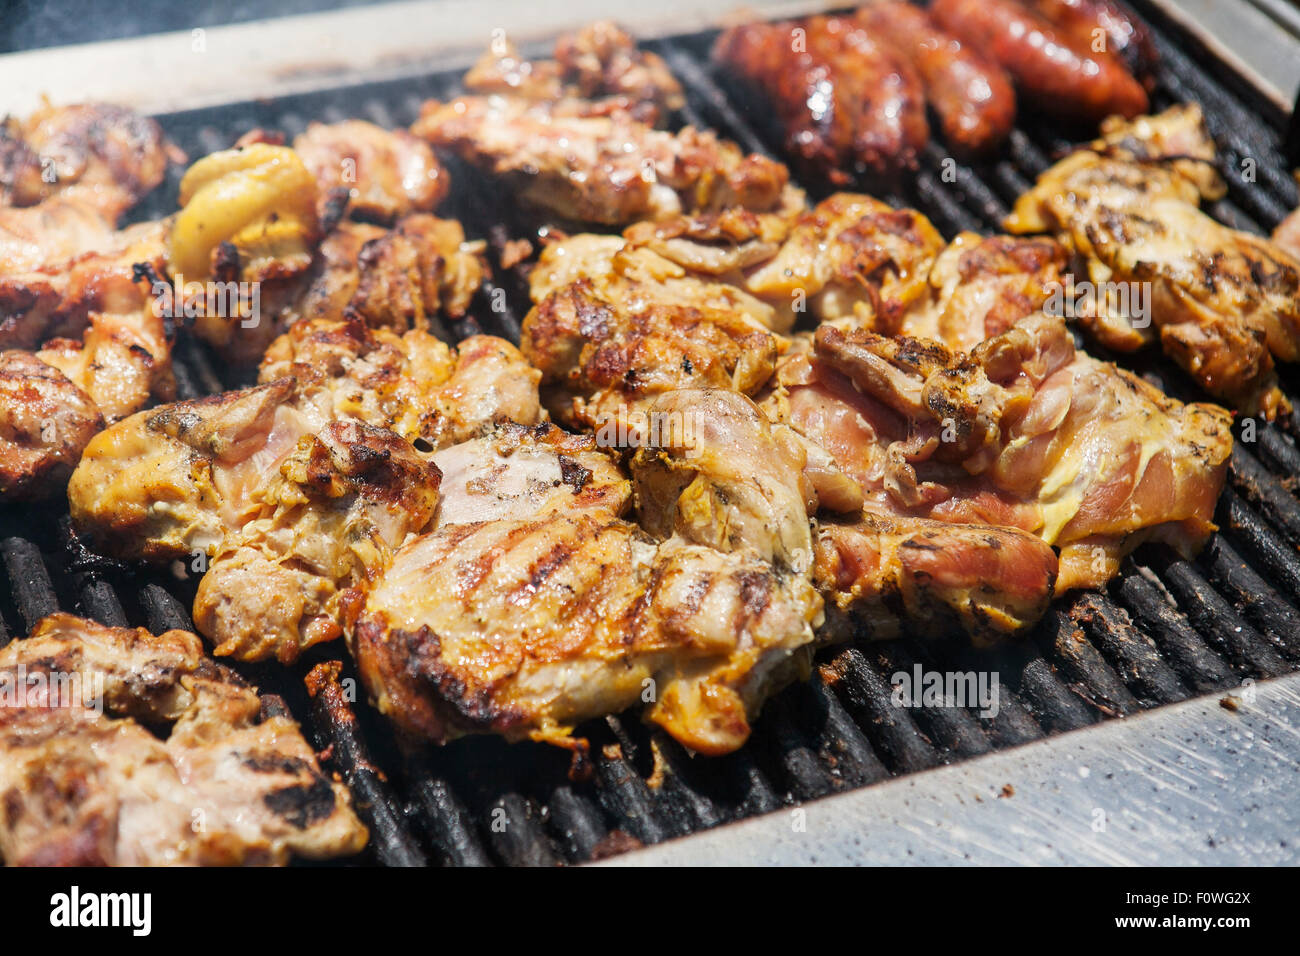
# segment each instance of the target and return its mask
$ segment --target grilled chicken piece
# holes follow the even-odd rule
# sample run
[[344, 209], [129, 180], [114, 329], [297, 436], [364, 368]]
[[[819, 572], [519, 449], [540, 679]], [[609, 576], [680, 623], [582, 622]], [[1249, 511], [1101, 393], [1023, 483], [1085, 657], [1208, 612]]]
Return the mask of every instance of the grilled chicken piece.
[[439, 742], [476, 731], [582, 747], [568, 735], [580, 721], [653, 700], [647, 716], [688, 747], [704, 754], [725, 754], [743, 745], [759, 703], [772, 690], [808, 668], [807, 650], [820, 603], [811, 587], [749, 554], [727, 554], [675, 538], [658, 544], [637, 527], [603, 512], [447, 526], [405, 545], [370, 594], [351, 641], [361, 674], [381, 710], [407, 731]]
[[440, 449], [432, 458], [442, 474], [437, 527], [546, 515], [600, 510], [621, 515], [631, 497], [631, 484], [608, 454], [589, 436], [576, 436], [543, 422], [531, 427], [504, 421], [487, 434]]
[[0, 499], [9, 500], [41, 497], [52, 494], [65, 485], [88, 442], [104, 425], [103, 414], [91, 398], [65, 375], [29, 352], [11, 350], [0, 353]]
[[1001, 64], [1012, 76], [1022, 97], [1045, 109], [1087, 122], [1097, 122], [1116, 113], [1130, 118], [1148, 110], [1147, 92], [1116, 54], [1095, 51], [1095, 43], [1081, 42], [1072, 28], [1061, 29], [1032, 10], [1032, 5], [1009, 0], [935, 0], [928, 10], [938, 24]]
[[[143, 300], [139, 283], [146, 266], [157, 276], [163, 276], [166, 264], [166, 223], [142, 223], [115, 233], [93, 229], [70, 245], [78, 251], [21, 266], [18, 256], [0, 262], [0, 346], [30, 349], [51, 338], [78, 336], [85, 330], [93, 313], [128, 313], [140, 307]], [[55, 209], [63, 208], [62, 200], [51, 200], [29, 210], [0, 210], [0, 231], [7, 217], [55, 214]], [[75, 222], [81, 211], [75, 205], [69, 212]], [[33, 236], [40, 244], [46, 236]]]
[[530, 426], [544, 419], [537, 392], [540, 375], [508, 341], [490, 336], [470, 336], [453, 349], [427, 332], [415, 329], [399, 335], [385, 329], [369, 329], [354, 314], [341, 321], [299, 321], [268, 350], [258, 375], [261, 382], [272, 383], [287, 376], [297, 379], [304, 406], [312, 408], [315, 420], [323, 422], [338, 416], [352, 417], [436, 449], [467, 440], [495, 422], [506, 419]]
[[449, 178], [426, 143], [404, 130], [387, 130], [366, 121], [350, 120], [332, 124], [311, 123], [305, 131], [294, 139], [293, 148], [314, 176], [320, 193], [318, 214], [323, 222], [342, 214], [342, 210], [325, 208], [340, 191], [347, 196], [346, 213], [356, 218], [386, 224], [412, 212], [430, 212], [447, 194], [450, 187]]
[[986, 523], [1031, 531], [1061, 551], [1058, 591], [1100, 585], [1116, 573], [1122, 557], [1145, 540], [1164, 540], [1185, 555], [1195, 554], [1213, 529], [1212, 517], [1231, 451], [1230, 414], [1214, 405], [1178, 403], [1129, 373], [1076, 351], [1062, 319], [1037, 313], [976, 348], [970, 356], [953, 355], [937, 344], [821, 328], [813, 359], [779, 373], [784, 393], [769, 399], [782, 419], [826, 448], [867, 493], [868, 506], [878, 511], [966, 523]]
[[553, 61], [532, 61], [522, 58], [513, 44], [502, 37], [464, 77], [464, 86], [474, 93], [512, 95], [536, 101], [583, 100], [605, 108], [630, 111], [636, 118], [654, 124], [685, 104], [683, 90], [659, 56], [637, 48], [633, 38], [611, 21], [598, 21], [557, 39]]
[[979, 646], [990, 646], [1035, 624], [1049, 607], [1057, 574], [1058, 559], [1050, 546], [1028, 532], [985, 524], [966, 524], [891, 515], [868, 509], [850, 521], [842, 518], [820, 522], [815, 542], [815, 580], [826, 597], [826, 624], [820, 632], [821, 639], [845, 640], [858, 635], [873, 639], [891, 639], [907, 634], [939, 636], [959, 626]]
[[[0, 339], [45, 340], [42, 348], [34, 352], [11, 349], [0, 354], [0, 497], [9, 500], [47, 497], [59, 494], [92, 434], [144, 406], [151, 397], [170, 399], [175, 391], [169, 356], [175, 326], [154, 301], [154, 264], [162, 259], [163, 225], [155, 224], [135, 230], [139, 238], [120, 253], [84, 256], [62, 274], [54, 270], [0, 279], [0, 290], [31, 292], [29, 312], [13, 318], [0, 332]], [[55, 330], [82, 338], [46, 338], [46, 333]], [[127, 261], [138, 254], [140, 262]]]
[[1272, 235], [1273, 242], [1294, 258], [1300, 258], [1300, 208], [1288, 215], [1275, 229]]
[[1288, 406], [1276, 383], [1273, 357], [1290, 362], [1300, 358], [1300, 261], [1273, 242], [1220, 225], [1195, 207], [1200, 197], [1217, 195], [1223, 187], [1207, 164], [1213, 150], [1196, 107], [1183, 107], [1129, 124], [1109, 124], [1101, 141], [1066, 158], [1043, 174], [1035, 188], [1020, 199], [1007, 225], [1015, 232], [1051, 230], [1087, 262], [1092, 283], [1119, 283], [1138, 291], [1149, 287], [1149, 315], [1123, 306], [1123, 297], [1096, 296], [1096, 306], [1081, 317], [1092, 333], [1112, 349], [1134, 350], [1158, 338], [1164, 350], [1212, 394], [1228, 399], [1245, 412], [1273, 417]]
[[[18, 208], [0, 206], [0, 274], [8, 278], [70, 261], [97, 250], [112, 248], [117, 238], [111, 222], [95, 209], [80, 200], [62, 197], [54, 197], [35, 206]], [[4, 303], [6, 319], [14, 308], [7, 295]]]
[[[583, 720], [651, 701], [647, 716], [691, 749], [708, 754], [728, 753], [744, 743], [752, 717], [767, 694], [807, 668], [813, 626], [820, 622], [821, 603], [809, 580], [811, 544], [797, 466], [783, 469], [775, 459], [780, 447], [753, 405], [734, 392], [682, 391], [659, 397], [701, 417], [702, 427], [689, 446], [664, 444], [633, 465], [642, 512], [664, 516], [671, 536], [660, 542], [620, 517], [629, 493], [608, 458], [602, 464], [591, 440], [521, 429], [479, 441], [497, 445], [487, 477], [495, 488], [519, 488], [544, 475], [532, 493], [488, 493], [483, 503], [453, 494], [436, 530], [407, 543], [369, 593], [350, 639], [362, 678], [379, 708], [408, 732], [442, 742], [465, 733], [492, 732], [586, 749], [569, 734]], [[443, 455], [461, 457], [481, 451], [457, 446]], [[564, 463], [576, 451], [581, 472]]]
[[966, 231], [957, 236], [935, 259], [929, 274], [930, 295], [902, 314], [893, 331], [913, 337], [935, 340], [956, 351], [969, 351], [986, 339], [1002, 334], [1023, 318], [1048, 306], [1055, 290], [1063, 297], [1066, 293], [1066, 250], [1052, 238], [1038, 237], [982, 236]]
[[436, 467], [422, 459], [409, 444], [390, 432], [357, 422], [332, 421], [314, 436], [300, 441], [268, 485], [253, 492], [259, 507], [258, 517], [224, 537], [198, 587], [192, 614], [197, 628], [216, 643], [214, 654], [258, 661], [272, 656], [291, 664], [304, 649], [342, 636], [339, 618], [347, 590], [380, 572], [395, 546], [430, 522], [437, 505], [440, 475]]
[[784, 129], [787, 150], [807, 166], [838, 184], [849, 181], [852, 169], [890, 175], [915, 166], [917, 153], [925, 146], [929, 136], [922, 83], [911, 67], [850, 17], [821, 16], [784, 23], [752, 23], [728, 29], [717, 40], [712, 54], [770, 102]]
[[960, 154], [969, 155], [989, 152], [1003, 142], [1014, 124], [1016, 112], [1015, 94], [1007, 71], [973, 47], [939, 28], [925, 11], [909, 3], [893, 1], [862, 6], [854, 16], [877, 42], [910, 64], [923, 83], [926, 99], [939, 117], [946, 143]]
[[383, 568], [393, 548], [431, 521], [437, 504], [438, 471], [409, 444], [416, 440], [431, 450], [475, 435], [497, 420], [514, 416], [531, 425], [540, 415], [533, 372], [510, 343], [482, 336], [465, 341], [456, 352], [426, 333], [369, 330], [356, 318], [348, 322], [301, 325], [271, 351], [285, 375], [253, 388], [139, 413], [100, 434], [88, 447], [68, 486], [74, 526], [104, 553], [149, 560], [212, 560], [195, 601], [194, 617], [201, 631], [218, 645], [218, 652], [246, 659], [293, 659], [303, 648], [338, 636], [337, 620], [343, 591]]
[[751, 293], [768, 300], [789, 302], [800, 300], [806, 309], [820, 319], [848, 319], [888, 333], [894, 332], [903, 313], [927, 291], [926, 280], [936, 255], [943, 247], [943, 239], [926, 217], [912, 209], [896, 209], [865, 194], [836, 193], [800, 217], [776, 256], [749, 272], [744, 284]]
[[447, 103], [429, 101], [411, 131], [492, 175], [505, 177], [524, 201], [572, 222], [622, 225], [640, 220], [739, 206], [756, 211], [771, 211], [801, 204], [801, 193], [789, 186], [786, 168], [758, 154], [745, 155], [735, 144], [689, 127], [675, 134], [658, 130], [619, 109], [597, 114], [575, 102], [532, 102], [522, 97], [464, 96]]
[[[15, 641], [0, 651], [0, 671], [22, 696], [17, 706], [0, 708], [0, 798], [7, 810], [0, 822], [0, 855], [8, 865], [103, 865], [286, 864], [293, 856], [322, 859], [354, 854], [364, 848], [368, 832], [351, 811], [346, 787], [325, 777], [297, 725], [236, 675], [203, 656], [198, 637], [177, 629], [157, 636], [142, 629], [111, 628], [63, 613], [41, 621], [28, 639]], [[163, 739], [141, 724], [171, 727]]]
[[549, 407], [561, 420], [594, 428], [605, 427], [646, 398], [680, 388], [702, 386], [754, 392], [770, 377], [783, 342], [744, 312], [648, 301], [633, 313], [627, 302], [604, 297], [593, 280], [579, 280], [550, 293], [530, 311], [523, 324], [522, 352], [542, 374], [542, 383], [549, 393]]
[[163, 180], [169, 162], [183, 162], [183, 155], [165, 139], [159, 126], [152, 120], [123, 107], [106, 104], [82, 104], [63, 107], [44, 106], [22, 123], [11, 118], [0, 125], [0, 205], [32, 206], [57, 196], [96, 211], [111, 227], [123, 213]]

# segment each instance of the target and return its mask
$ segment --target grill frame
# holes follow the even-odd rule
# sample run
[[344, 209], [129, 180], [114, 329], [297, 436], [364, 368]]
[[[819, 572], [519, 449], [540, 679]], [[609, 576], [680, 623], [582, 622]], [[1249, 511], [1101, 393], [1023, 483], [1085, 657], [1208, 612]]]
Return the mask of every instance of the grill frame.
[[[770, 700], [746, 749], [727, 758], [693, 759], [668, 738], [623, 715], [585, 726], [593, 742], [594, 780], [577, 784], [566, 779], [567, 757], [554, 749], [481, 737], [404, 753], [381, 718], [363, 703], [350, 706], [343, 685], [329, 682], [312, 698], [301, 678], [315, 664], [344, 657], [341, 680], [356, 679], [340, 645], [314, 649], [295, 667], [236, 665], [265, 692], [280, 696], [347, 784], [372, 834], [371, 847], [355, 862], [391, 865], [546, 865], [584, 862], [1016, 746], [1300, 668], [1300, 502], [1282, 478], [1300, 473], [1299, 421], [1273, 424], [1255, 423], [1257, 442], [1238, 443], [1218, 519], [1222, 530], [1194, 562], [1154, 548], [1140, 551], [1110, 588], [1058, 604], [1026, 643], [984, 655], [951, 641], [862, 643], [821, 652], [818, 675]], [[74, 610], [108, 624], [187, 628], [194, 582], [129, 568], [86, 552], [69, 534], [65, 508], [34, 513], [0, 508], [0, 554], [10, 585], [0, 592], [0, 646], [54, 609]], [[1143, 1], [1165, 59], [1157, 106], [1189, 91], [1204, 103], [1227, 173], [1254, 157], [1262, 180], [1251, 190], [1237, 179], [1227, 199], [1209, 210], [1228, 224], [1260, 230], [1300, 201], [1283, 165], [1283, 118], [1267, 98], [1235, 88], [1240, 81], [1198, 72], [1190, 55], [1199, 41]], [[228, 146], [237, 135], [258, 124], [297, 134], [309, 119], [333, 121], [355, 114], [388, 126], [411, 123], [423, 98], [455, 92], [459, 70], [160, 115], [160, 123], [194, 155]], [[1004, 157], [982, 166], [956, 164], [956, 184], [941, 182], [942, 146], [930, 144], [916, 177], [895, 190], [866, 189], [895, 204], [919, 207], [949, 239], [958, 228], [985, 231], [1069, 140], [1028, 115], [1020, 120]], [[743, 93], [724, 85], [701, 56], [713, 33], [649, 40], [688, 88], [683, 120], [716, 129], [750, 149], [772, 153], [775, 133], [746, 121]], [[962, 709], [902, 710], [891, 704], [888, 675], [917, 663], [934, 670], [997, 669], [1005, 693], [999, 717], [987, 722]], [[487, 238], [493, 259], [525, 226], [477, 173], [449, 162], [456, 190], [439, 213], [461, 219], [472, 238]], [[451, 339], [482, 331], [517, 339], [527, 302], [521, 277], [493, 262], [496, 275], [468, 319], [447, 330]], [[250, 372], [220, 368], [206, 349], [187, 339], [177, 349], [177, 379], [182, 398], [247, 383]], [[1181, 398], [1196, 394], [1190, 382], [1160, 358], [1143, 356], [1136, 365]], [[172, 209], [181, 171], [173, 170], [166, 184], [132, 213], [143, 220]], [[511, 307], [496, 313], [485, 306], [498, 285]], [[1284, 388], [1295, 396], [1300, 369], [1283, 369]], [[816, 198], [830, 187], [804, 182]]]

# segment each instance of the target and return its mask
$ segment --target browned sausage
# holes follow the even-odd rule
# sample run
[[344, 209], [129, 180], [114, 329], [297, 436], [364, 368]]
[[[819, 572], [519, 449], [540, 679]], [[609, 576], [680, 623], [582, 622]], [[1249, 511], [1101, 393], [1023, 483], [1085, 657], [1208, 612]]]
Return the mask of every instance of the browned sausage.
[[1113, 0], [1031, 0], [1032, 7], [1057, 28], [1078, 50], [1095, 50], [1098, 28], [1103, 32], [1106, 44], [1104, 51], [1120, 58], [1133, 74], [1151, 88], [1152, 75], [1158, 59], [1158, 54], [1145, 24], [1135, 15]]
[[719, 36], [713, 55], [769, 100], [784, 130], [787, 148], [806, 164], [840, 184], [848, 180], [848, 170], [859, 166], [885, 175], [915, 166], [916, 156], [929, 139], [922, 85], [912, 68], [889, 54], [848, 17], [816, 17], [797, 22], [748, 24], [730, 29]]
[[957, 38], [941, 30], [923, 10], [905, 2], [887, 2], [863, 7], [856, 16], [869, 34], [892, 52], [907, 59], [918, 73], [924, 86], [926, 98], [939, 118], [947, 143], [959, 154], [972, 154], [989, 150], [1002, 142], [1014, 124], [1016, 112], [1015, 94], [1009, 77], [1002, 67]]
[[930, 10], [937, 23], [992, 57], [1010, 72], [1022, 94], [1042, 107], [1088, 121], [1097, 121], [1116, 113], [1130, 118], [1148, 110], [1148, 94], [1117, 57], [1078, 49], [1041, 16], [1012, 0], [936, 0]]

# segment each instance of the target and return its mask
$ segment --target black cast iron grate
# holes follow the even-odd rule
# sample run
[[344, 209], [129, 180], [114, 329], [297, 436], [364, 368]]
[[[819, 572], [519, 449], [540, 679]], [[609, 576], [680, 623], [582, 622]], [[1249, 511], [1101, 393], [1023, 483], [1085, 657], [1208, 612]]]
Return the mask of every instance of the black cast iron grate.
[[[239, 666], [264, 691], [281, 697], [350, 786], [373, 840], [358, 862], [394, 865], [544, 865], [581, 862], [1128, 714], [1300, 669], [1300, 507], [1292, 481], [1300, 474], [1300, 420], [1249, 424], [1255, 441], [1239, 442], [1217, 518], [1222, 529], [1194, 562], [1155, 547], [1139, 550], [1108, 589], [1059, 604], [1026, 642], [990, 653], [971, 650], [960, 641], [867, 643], [822, 651], [814, 680], [789, 689], [768, 702], [747, 748], [723, 759], [693, 758], [672, 740], [625, 715], [580, 728], [593, 741], [594, 773], [585, 783], [566, 778], [567, 756], [551, 748], [475, 737], [442, 747], [403, 751], [382, 719], [363, 703], [349, 705], [340, 689], [355, 676], [344, 660], [341, 680], [309, 698], [302, 678], [313, 664], [345, 656], [339, 646], [317, 648], [294, 668]], [[68, 534], [66, 508], [0, 509], [0, 551], [9, 585], [0, 589], [0, 646], [60, 607], [115, 625], [188, 628], [194, 581], [119, 565], [83, 551]], [[1206, 56], [1196, 41], [1143, 4], [1163, 57], [1154, 107], [1191, 98], [1203, 103], [1231, 191], [1211, 212], [1232, 226], [1266, 232], [1300, 200], [1281, 151], [1286, 118]], [[962, 229], [995, 230], [1015, 198], [1077, 135], [1042, 116], [1025, 115], [996, 163], [947, 166], [942, 146], [931, 144], [916, 175], [896, 189], [862, 188], [894, 203], [917, 206], [949, 237]], [[357, 115], [388, 127], [413, 122], [422, 100], [456, 90], [456, 74], [418, 78], [161, 116], [169, 135], [194, 157], [226, 146], [257, 125], [295, 135], [312, 119], [334, 121]], [[750, 149], [771, 153], [779, 140], [739, 91], [725, 86], [708, 63], [709, 33], [653, 42], [689, 91], [681, 121], [716, 129]], [[891, 703], [890, 674], [917, 664], [934, 671], [996, 670], [1002, 689], [1000, 712], [990, 720], [962, 708], [899, 709]], [[494, 255], [525, 229], [480, 176], [453, 163], [454, 194], [440, 213], [462, 219], [471, 237], [487, 238]], [[176, 352], [181, 397], [191, 397], [246, 383], [250, 372], [222, 368], [196, 343], [183, 340]], [[519, 340], [519, 318], [528, 306], [520, 276], [496, 269], [511, 306], [504, 313], [483, 307], [448, 332], [453, 339], [481, 330]], [[1158, 359], [1143, 359], [1138, 367], [1176, 395], [1196, 394], [1185, 378]], [[137, 212], [139, 219], [174, 209], [178, 170]], [[1283, 369], [1288, 394], [1298, 395], [1295, 369]], [[1240, 176], [1246, 159], [1254, 160], [1255, 183]], [[830, 188], [804, 182], [815, 199]]]

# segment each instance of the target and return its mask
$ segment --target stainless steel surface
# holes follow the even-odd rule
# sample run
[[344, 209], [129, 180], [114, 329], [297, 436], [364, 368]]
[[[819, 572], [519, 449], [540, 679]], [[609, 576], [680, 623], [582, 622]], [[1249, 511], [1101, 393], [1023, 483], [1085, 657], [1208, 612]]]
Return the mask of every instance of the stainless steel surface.
[[1290, 113], [1300, 89], [1300, 12], [1283, 0], [1150, 0], [1153, 4], [1166, 12], [1174, 21], [1198, 34], [1211, 50], [1259, 89], [1285, 112]]
[[1221, 692], [933, 771], [914, 775], [620, 856], [601, 865], [963, 865], [1300, 865], [1300, 673], [1234, 691], [1238, 710], [1225, 709]]
[[43, 95], [60, 104], [91, 98], [125, 104], [146, 112], [159, 113], [303, 92], [340, 84], [387, 80], [470, 65], [498, 33], [520, 43], [548, 38], [597, 18], [612, 16], [644, 39], [718, 26], [743, 9], [765, 18], [804, 13], [831, 6], [824, 0], [665, 0], [649, 4], [612, 7], [608, 0], [567, 0], [562, 4], [517, 0], [406, 0], [387, 4], [73, 46], [58, 47], [0, 56], [0, 111], [21, 115], [36, 109]]

